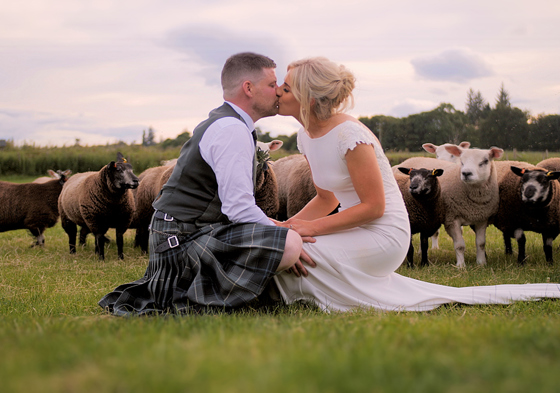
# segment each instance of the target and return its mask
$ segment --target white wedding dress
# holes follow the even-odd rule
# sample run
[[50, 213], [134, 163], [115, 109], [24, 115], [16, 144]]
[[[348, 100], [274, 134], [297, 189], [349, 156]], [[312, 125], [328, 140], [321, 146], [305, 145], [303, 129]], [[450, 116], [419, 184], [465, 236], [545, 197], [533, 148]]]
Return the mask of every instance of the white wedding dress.
[[304, 249], [317, 264], [317, 268], [307, 268], [309, 277], [297, 277], [293, 274], [281, 273], [273, 277], [284, 300], [289, 303], [300, 300], [311, 301], [325, 311], [345, 311], [361, 307], [371, 307], [382, 310], [424, 311], [433, 309], [445, 303], [490, 304], [510, 303], [519, 300], [535, 300], [546, 297], [560, 298], [560, 284], [530, 284], [466, 287], [458, 288], [424, 282], [394, 273], [405, 258], [410, 243], [410, 231], [407, 212], [388, 160], [375, 136], [362, 124], [352, 121], [345, 121], [323, 136], [312, 140], [302, 128], [298, 133], [298, 147], [310, 163], [314, 181], [318, 187], [331, 191], [335, 194], [343, 210], [359, 203], [359, 198], [353, 187], [345, 161], [346, 152], [361, 143], [373, 145], [383, 178], [386, 206], [384, 215], [368, 224], [355, 228], [317, 237], [315, 243], [304, 243]]

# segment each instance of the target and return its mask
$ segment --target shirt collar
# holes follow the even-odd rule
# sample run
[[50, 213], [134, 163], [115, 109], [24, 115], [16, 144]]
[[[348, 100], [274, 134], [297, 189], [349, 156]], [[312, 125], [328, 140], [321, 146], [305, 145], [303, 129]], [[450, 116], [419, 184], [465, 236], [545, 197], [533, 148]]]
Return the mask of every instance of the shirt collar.
[[247, 126], [249, 130], [250, 131], [251, 131], [255, 128], [254, 123], [252, 119], [246, 112], [236, 105], [231, 102], [226, 100], [225, 102], [231, 106], [243, 119]]

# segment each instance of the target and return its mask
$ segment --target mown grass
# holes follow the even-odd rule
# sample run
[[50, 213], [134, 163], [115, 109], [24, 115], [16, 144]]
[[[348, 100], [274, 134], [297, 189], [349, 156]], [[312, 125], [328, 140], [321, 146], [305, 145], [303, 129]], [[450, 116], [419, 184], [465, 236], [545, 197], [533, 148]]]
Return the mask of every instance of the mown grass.
[[[502, 306], [465, 306], [453, 304], [425, 313], [384, 313], [373, 310], [326, 314], [304, 305], [244, 309], [236, 313], [177, 317], [119, 318], [107, 315], [96, 302], [116, 286], [142, 277], [148, 261], [132, 244], [133, 231], [126, 232], [125, 261], [118, 261], [114, 242], [110, 243], [105, 262], [97, 261], [91, 240], [74, 255], [69, 255], [66, 235], [58, 224], [46, 232], [46, 246], [42, 249], [28, 248], [33, 239], [24, 231], [0, 233], [0, 391], [6, 392], [394, 392], [497, 392], [558, 391], [560, 360], [560, 301], [523, 302]], [[529, 234], [527, 264], [517, 267], [516, 256], [504, 257], [500, 232], [491, 227], [488, 234], [488, 267], [476, 266], [472, 231], [465, 227], [467, 270], [456, 269], [451, 240], [444, 232], [440, 236], [440, 250], [430, 251], [431, 267], [410, 270], [403, 266], [397, 272], [419, 279], [452, 286], [537, 282], [560, 282], [560, 256], [558, 245], [554, 245], [556, 264], [551, 266], [544, 261], [540, 236]]]

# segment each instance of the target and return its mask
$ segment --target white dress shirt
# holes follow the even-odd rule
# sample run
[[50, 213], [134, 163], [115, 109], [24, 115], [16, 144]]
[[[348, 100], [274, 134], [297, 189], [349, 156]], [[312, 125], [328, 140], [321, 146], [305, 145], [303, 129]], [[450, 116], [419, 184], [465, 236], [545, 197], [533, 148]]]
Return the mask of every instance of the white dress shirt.
[[237, 118], [229, 117], [221, 118], [210, 125], [201, 139], [199, 146], [201, 156], [214, 172], [218, 186], [218, 195], [222, 203], [222, 213], [226, 215], [231, 222], [238, 223], [259, 223], [265, 225], [275, 225], [255, 203], [253, 184], [253, 160], [255, 148], [252, 133], [254, 123], [250, 116], [236, 105], [226, 101], [244, 120], [246, 124]]

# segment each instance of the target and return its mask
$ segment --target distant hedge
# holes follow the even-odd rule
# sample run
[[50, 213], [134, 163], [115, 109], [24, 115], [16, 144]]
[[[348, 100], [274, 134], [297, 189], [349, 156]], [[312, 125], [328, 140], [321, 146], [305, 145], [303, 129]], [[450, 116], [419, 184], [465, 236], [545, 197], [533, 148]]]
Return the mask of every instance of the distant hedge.
[[16, 175], [45, 176], [48, 169], [57, 170], [63, 170], [70, 169], [74, 173], [98, 170], [112, 161], [116, 160], [117, 152], [121, 152], [132, 165], [135, 173], [138, 174], [148, 168], [161, 165], [161, 161], [179, 157], [180, 146], [163, 149], [158, 146], [147, 146], [119, 144], [115, 145], [85, 147], [83, 146], [42, 148], [31, 146], [25, 146], [18, 148], [9, 147], [0, 149], [0, 175]]

